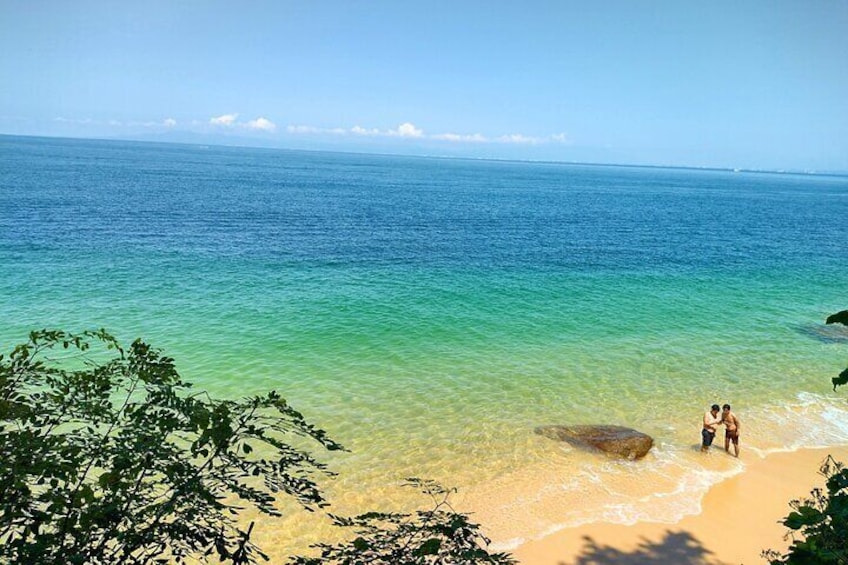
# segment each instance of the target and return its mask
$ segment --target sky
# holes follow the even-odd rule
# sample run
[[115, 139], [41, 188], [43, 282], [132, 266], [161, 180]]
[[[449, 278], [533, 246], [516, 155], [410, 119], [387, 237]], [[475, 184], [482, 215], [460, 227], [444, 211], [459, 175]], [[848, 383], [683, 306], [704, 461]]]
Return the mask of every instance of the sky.
[[641, 1], [374, 0], [226, 1], [212, 0], [74, 1], [0, 0], [0, 134], [134, 139], [367, 152], [606, 163], [829, 171], [848, 171], [848, 0]]

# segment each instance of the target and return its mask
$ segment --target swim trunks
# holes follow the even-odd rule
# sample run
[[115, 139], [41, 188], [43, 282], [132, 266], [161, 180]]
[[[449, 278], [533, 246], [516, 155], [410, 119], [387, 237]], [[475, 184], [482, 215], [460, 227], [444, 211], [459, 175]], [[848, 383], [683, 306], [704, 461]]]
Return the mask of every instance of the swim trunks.
[[725, 433], [725, 437], [731, 441], [735, 444], [739, 444], [739, 439], [738, 430], [726, 430]]
[[702, 446], [706, 448], [710, 446], [714, 440], [716, 433], [704, 428], [702, 431]]

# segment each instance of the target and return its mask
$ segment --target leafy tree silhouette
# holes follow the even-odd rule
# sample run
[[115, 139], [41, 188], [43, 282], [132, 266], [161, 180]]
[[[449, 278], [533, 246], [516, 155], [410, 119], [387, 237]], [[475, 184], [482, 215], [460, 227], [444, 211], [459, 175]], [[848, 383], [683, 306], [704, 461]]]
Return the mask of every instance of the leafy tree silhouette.
[[[342, 446], [312, 425], [275, 392], [236, 401], [214, 399], [181, 379], [172, 360], [138, 339], [125, 349], [104, 330], [72, 334], [55, 330], [32, 331], [28, 342], [15, 348], [7, 358], [0, 355], [0, 563], [51, 565], [181, 563], [191, 561], [245, 564], [268, 558], [251, 540], [253, 522], [245, 527], [236, 520], [242, 503], [251, 504], [266, 516], [279, 516], [274, 497], [281, 492], [293, 498], [311, 512], [328, 506], [315, 480], [333, 473], [311, 455], [309, 449], [342, 450]], [[355, 526], [361, 535], [349, 547], [341, 546], [310, 562], [333, 563], [338, 556], [350, 564], [371, 562], [375, 551], [388, 551], [400, 563], [513, 563], [509, 556], [488, 553], [478, 526], [448, 506], [447, 491], [432, 482], [413, 480], [433, 496], [444, 494], [433, 510], [412, 515], [371, 513], [353, 518], [333, 517], [339, 526]]]
[[811, 491], [810, 497], [789, 502], [793, 511], [781, 522], [791, 530], [788, 535], [794, 538], [796, 533], [800, 534], [799, 538], [794, 539], [787, 552], [783, 554], [774, 550], [765, 550], [763, 555], [771, 565], [789, 564], [794, 565], [809, 565], [826, 564], [841, 565], [848, 564], [848, 470], [829, 455], [820, 468], [820, 474], [826, 478], [825, 489], [815, 488]]

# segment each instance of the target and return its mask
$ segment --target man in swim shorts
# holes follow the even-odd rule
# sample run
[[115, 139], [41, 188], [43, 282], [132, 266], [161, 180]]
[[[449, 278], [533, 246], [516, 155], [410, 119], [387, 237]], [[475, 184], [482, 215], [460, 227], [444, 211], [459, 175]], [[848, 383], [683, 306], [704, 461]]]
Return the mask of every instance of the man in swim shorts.
[[731, 410], [731, 406], [728, 404], [724, 404], [722, 408], [722, 422], [725, 426], [725, 451], [729, 453], [730, 452], [729, 448], [731, 441], [734, 445], [735, 457], [739, 457], [739, 440], [740, 424], [739, 420]]
[[719, 415], [720, 410], [719, 405], [713, 404], [708, 412], [705, 413], [703, 421], [702, 436], [702, 442], [701, 451], [704, 452], [708, 451], [716, 435], [718, 425], [722, 423], [722, 419]]

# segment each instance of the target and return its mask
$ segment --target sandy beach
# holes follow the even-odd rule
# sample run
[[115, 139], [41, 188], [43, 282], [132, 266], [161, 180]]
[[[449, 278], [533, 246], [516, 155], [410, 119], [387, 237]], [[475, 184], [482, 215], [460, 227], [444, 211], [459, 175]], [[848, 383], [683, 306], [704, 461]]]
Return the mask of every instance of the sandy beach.
[[539, 540], [527, 542], [513, 552], [523, 565], [629, 565], [656, 563], [718, 565], [767, 563], [760, 555], [763, 549], [785, 549], [789, 542], [783, 538], [788, 530], [777, 522], [788, 513], [790, 500], [807, 495], [814, 486], [823, 486], [824, 480], [818, 471], [821, 462], [830, 454], [840, 461], [848, 461], [848, 447], [841, 447], [772, 454], [764, 458], [748, 453], [744, 472], [714, 486], [703, 499], [701, 514], [686, 517], [675, 524], [653, 523], [638, 523], [634, 525], [592, 524], [563, 530]]

